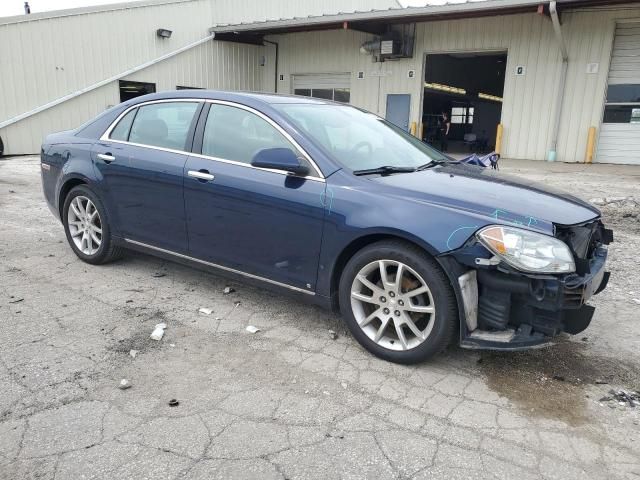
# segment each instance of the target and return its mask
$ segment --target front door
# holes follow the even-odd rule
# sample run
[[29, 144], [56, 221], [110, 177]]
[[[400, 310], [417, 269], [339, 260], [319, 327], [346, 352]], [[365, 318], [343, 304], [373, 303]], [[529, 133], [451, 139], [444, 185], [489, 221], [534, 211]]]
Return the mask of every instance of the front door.
[[410, 100], [410, 94], [387, 94], [386, 113], [386, 120], [406, 131], [409, 131]]
[[212, 104], [206, 120], [201, 147], [202, 155], [190, 156], [185, 167], [185, 202], [190, 256], [307, 291], [314, 291], [320, 252], [324, 212], [322, 201], [326, 183], [320, 179], [296, 177], [279, 172], [251, 167], [250, 162], [256, 152], [264, 148], [289, 148], [301, 154], [270, 121], [255, 112], [240, 106]]
[[103, 178], [104, 195], [108, 211], [112, 217], [119, 235], [125, 238], [163, 249], [185, 253], [187, 249], [187, 238], [183, 196], [184, 166], [188, 157], [186, 150], [190, 149], [189, 137], [193, 131], [196, 113], [201, 105], [196, 102], [159, 102], [138, 107], [125, 115], [110, 133], [108, 140], [102, 140], [95, 145], [93, 151], [95, 166]]

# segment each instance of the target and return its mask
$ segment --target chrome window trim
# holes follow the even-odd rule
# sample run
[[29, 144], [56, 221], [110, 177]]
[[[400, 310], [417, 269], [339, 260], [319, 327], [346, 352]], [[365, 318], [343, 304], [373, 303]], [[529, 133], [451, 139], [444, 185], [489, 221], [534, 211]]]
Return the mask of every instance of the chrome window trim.
[[314, 296], [315, 292], [306, 290], [302, 288], [293, 286], [280, 282], [246, 272], [199, 259], [175, 252], [141, 242], [126, 238], [124, 238], [125, 242], [142, 247], [181, 258], [187, 260], [206, 265], [218, 269], [241, 275], [249, 278], [265, 282], [309, 295]]
[[288, 176], [294, 178], [298, 178], [325, 183], [325, 179], [323, 178], [312, 176], [297, 176], [287, 172], [266, 168], [260, 167], [256, 167], [252, 165], [237, 161], [229, 160], [211, 156], [193, 153], [188, 154], [193, 157], [234, 165], [257, 170]]
[[124, 111], [116, 118], [99, 139], [101, 141], [106, 141], [120, 144], [129, 145], [197, 157], [234, 165], [275, 173], [287, 176], [294, 176], [291, 174], [283, 171], [258, 167], [239, 161], [231, 160], [185, 151], [125, 141], [117, 140], [109, 138], [112, 131], [123, 117], [133, 109], [152, 104], [162, 103], [186, 102], [191, 103], [195, 102], [225, 105], [242, 109], [250, 112], [265, 120], [287, 139], [293, 146], [299, 150], [316, 171], [317, 176], [311, 175], [298, 178], [302, 178], [314, 181], [325, 182], [325, 178], [320, 169], [310, 156], [279, 124], [269, 117], [261, 112], [251, 107], [230, 101], [213, 99], [180, 98], [178, 99], [165, 99], [153, 100], [133, 105], [128, 108]]
[[[209, 99], [205, 99], [205, 103], [217, 104], [229, 106], [242, 109], [254, 114], [261, 118], [271, 125], [280, 133], [297, 149], [302, 153], [305, 158], [316, 171], [318, 175], [317, 177], [310, 176], [310, 178], [319, 178], [324, 179], [324, 178], [320, 169], [316, 164], [308, 153], [292, 138], [290, 134], [283, 129], [278, 123], [263, 113], [251, 107], [233, 102], [223, 100]], [[243, 165], [245, 163], [233, 160], [227, 160], [229, 161], [236, 162]], [[213, 159], [217, 157], [209, 157]]]

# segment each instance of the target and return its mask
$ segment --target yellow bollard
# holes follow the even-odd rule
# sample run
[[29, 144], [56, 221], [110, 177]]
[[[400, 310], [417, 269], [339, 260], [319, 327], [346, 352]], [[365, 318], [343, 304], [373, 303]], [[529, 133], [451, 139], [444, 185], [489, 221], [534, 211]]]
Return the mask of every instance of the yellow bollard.
[[585, 163], [589, 163], [589, 164], [593, 162], [595, 142], [596, 128], [592, 126], [589, 128], [588, 135], [587, 146], [585, 158]]
[[410, 129], [410, 131], [411, 135], [416, 136], [416, 130], [417, 126], [416, 122], [411, 122]]
[[502, 124], [500, 122], [497, 127], [496, 139], [495, 146], [495, 152], [499, 154], [501, 154], [502, 139], [503, 135], [503, 131], [504, 129]]

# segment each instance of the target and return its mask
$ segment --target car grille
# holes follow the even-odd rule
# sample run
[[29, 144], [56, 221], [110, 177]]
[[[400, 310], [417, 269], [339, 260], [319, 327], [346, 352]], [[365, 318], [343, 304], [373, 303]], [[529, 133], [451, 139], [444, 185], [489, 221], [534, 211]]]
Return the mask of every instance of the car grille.
[[592, 258], [596, 248], [601, 244], [601, 235], [597, 235], [602, 225], [600, 221], [595, 221], [590, 223], [578, 226], [569, 226], [571, 227], [559, 226], [556, 229], [556, 237], [566, 243], [570, 248], [576, 260], [580, 259], [585, 260]]

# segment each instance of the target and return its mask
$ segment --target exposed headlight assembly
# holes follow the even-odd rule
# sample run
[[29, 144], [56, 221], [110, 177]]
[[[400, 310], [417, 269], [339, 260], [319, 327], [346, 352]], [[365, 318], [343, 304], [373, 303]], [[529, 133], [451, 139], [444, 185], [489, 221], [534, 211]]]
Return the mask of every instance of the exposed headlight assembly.
[[533, 273], [570, 273], [575, 271], [575, 264], [571, 252], [565, 243], [553, 237], [514, 227], [496, 225], [487, 227], [479, 231], [476, 235], [479, 241], [488, 249], [507, 264], [521, 271]]

